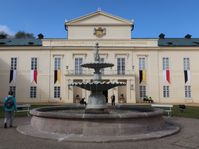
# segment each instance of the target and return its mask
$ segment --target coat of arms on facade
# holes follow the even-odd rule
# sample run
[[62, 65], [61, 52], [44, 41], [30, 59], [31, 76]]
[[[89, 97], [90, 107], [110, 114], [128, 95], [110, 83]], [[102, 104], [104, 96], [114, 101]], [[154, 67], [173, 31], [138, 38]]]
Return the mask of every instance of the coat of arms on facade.
[[99, 28], [94, 28], [94, 35], [98, 37], [99, 38], [104, 37], [102, 36], [106, 35], [106, 29], [101, 27], [97, 27]]

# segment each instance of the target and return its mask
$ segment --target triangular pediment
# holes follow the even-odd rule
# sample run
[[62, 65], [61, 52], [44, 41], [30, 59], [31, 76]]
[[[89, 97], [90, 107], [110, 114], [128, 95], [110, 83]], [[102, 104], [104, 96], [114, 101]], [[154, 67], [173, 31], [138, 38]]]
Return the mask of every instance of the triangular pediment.
[[97, 11], [97, 12], [86, 15], [69, 21], [64, 23], [66, 24], [65, 25], [94, 25], [99, 25], [97, 24], [104, 25], [131, 25], [134, 23], [130, 21], [116, 16], [114, 16], [105, 12], [101, 11]]

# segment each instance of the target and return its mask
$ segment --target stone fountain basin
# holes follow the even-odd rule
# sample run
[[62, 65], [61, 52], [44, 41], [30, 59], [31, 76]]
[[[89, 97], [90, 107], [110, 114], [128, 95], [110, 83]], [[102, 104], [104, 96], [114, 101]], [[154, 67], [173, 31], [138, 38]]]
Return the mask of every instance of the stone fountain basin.
[[108, 90], [115, 87], [120, 86], [122, 86], [127, 85], [125, 83], [121, 82], [91, 82], [87, 83], [81, 82], [76, 82], [69, 85], [74, 86], [75, 86], [83, 88], [87, 90], [97, 91], [101, 91]]
[[68, 106], [44, 107], [31, 110], [32, 119], [31, 120], [31, 126], [36, 130], [54, 133], [71, 134], [81, 135], [86, 136], [113, 136], [117, 135], [122, 136], [136, 134], [145, 133], [153, 131], [157, 131], [163, 129], [165, 125], [165, 122], [162, 116], [162, 110], [158, 109], [146, 109], [125, 105], [121, 106], [117, 106], [113, 109], [110, 109], [110, 114], [86, 114], [81, 111], [84, 111], [85, 107], [80, 105], [66, 105]]

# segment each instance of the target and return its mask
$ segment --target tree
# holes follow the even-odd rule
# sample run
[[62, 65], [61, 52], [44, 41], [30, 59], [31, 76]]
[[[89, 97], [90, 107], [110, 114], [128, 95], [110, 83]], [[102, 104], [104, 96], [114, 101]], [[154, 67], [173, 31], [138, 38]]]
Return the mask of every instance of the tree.
[[8, 34], [2, 31], [0, 31], [0, 39], [4, 39], [8, 38]]
[[159, 36], [160, 39], [164, 39], [165, 38], [165, 34], [161, 33]]
[[38, 39], [43, 39], [44, 37], [45, 36], [41, 33], [39, 34], [38, 35]]
[[33, 33], [27, 33], [23, 31], [19, 31], [15, 34], [15, 38], [19, 38], [17, 39], [24, 38], [35, 38]]
[[189, 39], [193, 36], [189, 34], [187, 34], [187, 36], [186, 34], [184, 38]]

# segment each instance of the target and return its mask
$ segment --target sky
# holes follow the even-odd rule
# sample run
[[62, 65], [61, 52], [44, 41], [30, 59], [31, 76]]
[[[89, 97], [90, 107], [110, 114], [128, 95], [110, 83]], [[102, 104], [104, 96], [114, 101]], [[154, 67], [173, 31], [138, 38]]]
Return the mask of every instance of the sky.
[[99, 8], [103, 11], [107, 12], [114, 15], [130, 20], [134, 19], [135, 25], [134, 29], [132, 32], [132, 38], [157, 38], [160, 33], [164, 33], [167, 38], [183, 38], [187, 34], [191, 34], [193, 38], [199, 38], [199, 0], [0, 0], [0, 31], [4, 31], [10, 34], [14, 34], [18, 31], [23, 31], [27, 32], [32, 33], [36, 36], [40, 33], [44, 34], [45, 38], [66, 38], [66, 32], [64, 28], [64, 21], [69, 20], [94, 12]]

